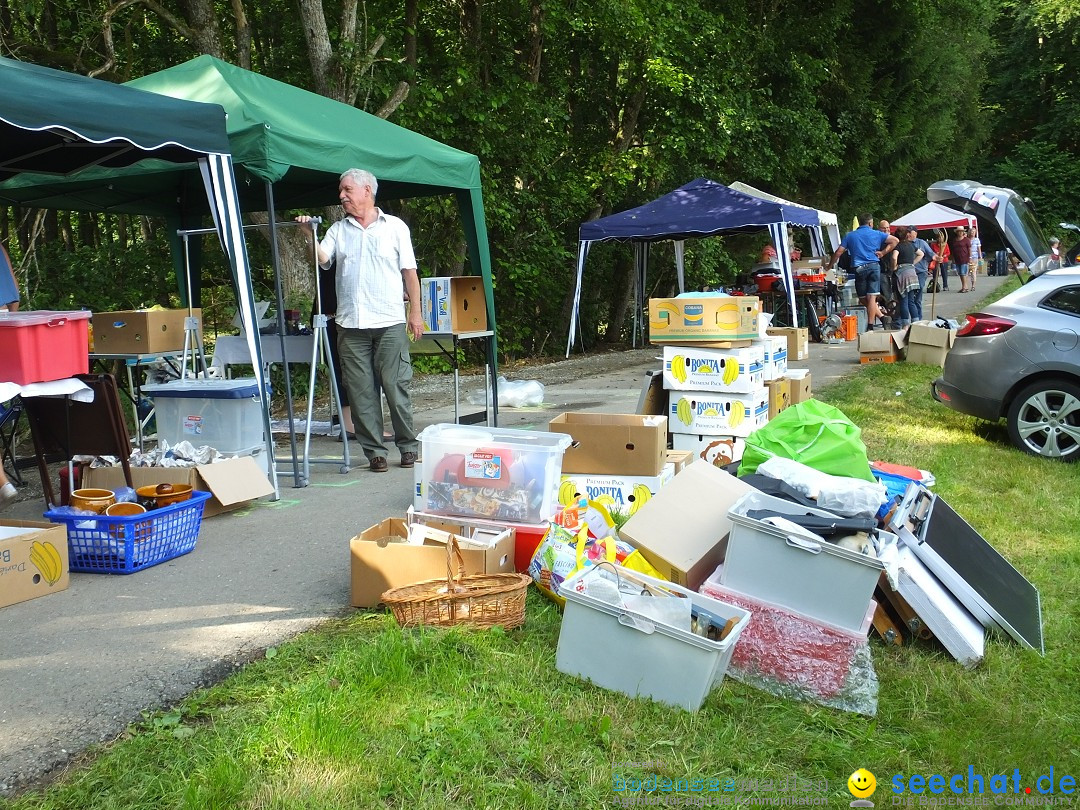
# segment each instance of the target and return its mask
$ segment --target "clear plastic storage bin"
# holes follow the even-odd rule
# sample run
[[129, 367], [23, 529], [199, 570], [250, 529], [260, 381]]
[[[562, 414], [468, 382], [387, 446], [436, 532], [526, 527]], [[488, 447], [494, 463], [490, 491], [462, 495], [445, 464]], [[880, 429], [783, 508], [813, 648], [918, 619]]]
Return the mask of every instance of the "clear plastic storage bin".
[[225, 454], [249, 454], [252, 447], [263, 445], [264, 440], [262, 415], [256, 379], [184, 379], [160, 385], [147, 385], [142, 387], [142, 392], [154, 400], [158, 437], [172, 445], [186, 440], [196, 447], [208, 445]]
[[419, 435], [422, 447], [422, 465], [417, 490], [421, 503], [413, 502], [419, 511], [535, 524], [554, 516], [563, 455], [572, 440], [569, 435], [551, 432], [464, 426], [453, 424], [435, 424], [424, 429]]

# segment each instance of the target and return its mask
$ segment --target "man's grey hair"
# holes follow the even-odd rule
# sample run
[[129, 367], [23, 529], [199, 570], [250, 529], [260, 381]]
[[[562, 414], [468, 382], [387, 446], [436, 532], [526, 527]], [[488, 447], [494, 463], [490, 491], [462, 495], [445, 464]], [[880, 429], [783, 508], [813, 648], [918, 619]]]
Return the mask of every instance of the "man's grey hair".
[[352, 180], [358, 185], [370, 186], [373, 198], [377, 196], [378, 182], [374, 175], [369, 171], [357, 168], [350, 168], [341, 174], [339, 178], [339, 182], [348, 178]]

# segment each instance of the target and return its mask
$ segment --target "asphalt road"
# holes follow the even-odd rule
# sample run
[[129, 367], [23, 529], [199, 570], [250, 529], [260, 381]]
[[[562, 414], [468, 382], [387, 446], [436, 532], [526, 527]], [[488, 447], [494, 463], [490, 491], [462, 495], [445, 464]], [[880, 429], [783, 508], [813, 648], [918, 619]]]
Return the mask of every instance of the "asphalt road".
[[[173, 704], [198, 688], [217, 681], [259, 654], [326, 619], [349, 612], [349, 539], [359, 532], [389, 516], [402, 516], [411, 501], [412, 471], [400, 469], [392, 457], [390, 473], [377, 475], [361, 468], [339, 473], [340, 463], [313, 464], [310, 485], [295, 489], [291, 467], [281, 465], [280, 500], [261, 499], [240, 510], [205, 520], [194, 552], [129, 576], [74, 574], [65, 592], [0, 609], [0, 795], [10, 794], [53, 773], [93, 744], [114, 739], [145, 710]], [[500, 410], [500, 427], [545, 427], [549, 419], [565, 410], [633, 413], [647, 370], [659, 368], [655, 347], [607, 354], [592, 354], [546, 365], [503, 370], [511, 380], [535, 379], [546, 385], [543, 407]], [[811, 344], [811, 358], [791, 366], [810, 368], [815, 390], [860, 369], [855, 344]], [[414, 388], [418, 427], [454, 420], [450, 378], [418, 380]], [[982, 277], [976, 295], [938, 294], [936, 314], [958, 318], [992, 293], [1005, 279]], [[42, 501], [25, 499], [3, 514], [3, 518], [41, 519]], [[311, 457], [340, 458], [342, 445], [328, 438], [314, 438]], [[462, 397], [483, 387], [482, 375], [462, 378]]]

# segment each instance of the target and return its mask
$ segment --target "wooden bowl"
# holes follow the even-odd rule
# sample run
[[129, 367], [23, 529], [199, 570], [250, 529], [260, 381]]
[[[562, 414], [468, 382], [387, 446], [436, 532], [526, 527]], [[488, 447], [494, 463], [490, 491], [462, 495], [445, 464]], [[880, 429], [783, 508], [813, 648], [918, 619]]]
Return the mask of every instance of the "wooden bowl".
[[114, 491], [105, 489], [86, 488], [75, 490], [70, 494], [69, 505], [74, 508], [101, 513], [105, 511], [108, 507], [116, 502], [116, 497]]

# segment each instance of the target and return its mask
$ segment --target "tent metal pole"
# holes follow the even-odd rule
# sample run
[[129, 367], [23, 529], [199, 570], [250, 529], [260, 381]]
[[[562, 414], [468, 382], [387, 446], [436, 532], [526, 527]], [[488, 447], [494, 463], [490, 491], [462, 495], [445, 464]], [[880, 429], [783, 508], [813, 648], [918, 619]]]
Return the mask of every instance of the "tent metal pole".
[[[269, 227], [269, 236], [272, 267], [274, 278], [277, 309], [278, 333], [284, 375], [285, 397], [294, 480], [294, 488], [306, 487], [309, 481], [300, 474], [295, 429], [294, 408], [293, 408], [290, 371], [285, 340], [284, 302], [280, 274], [280, 261], [277, 240], [276, 222], [272, 183], [268, 182], [265, 185]], [[315, 371], [314, 366], [308, 373], [313, 376]]]

